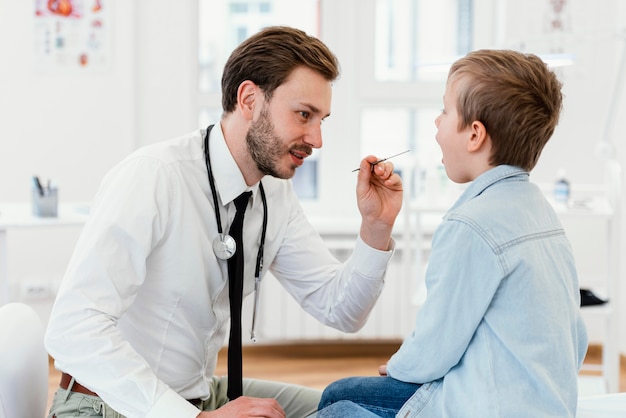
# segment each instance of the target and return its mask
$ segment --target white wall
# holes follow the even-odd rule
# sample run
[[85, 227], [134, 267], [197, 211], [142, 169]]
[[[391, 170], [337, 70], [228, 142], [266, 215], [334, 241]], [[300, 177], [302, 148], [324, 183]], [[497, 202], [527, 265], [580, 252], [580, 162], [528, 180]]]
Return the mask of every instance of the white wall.
[[73, 71], [48, 73], [39, 71], [33, 66], [33, 1], [14, 2], [2, 0], [0, 4], [0, 126], [0, 201], [28, 200], [29, 196], [29, 180], [33, 174], [57, 179], [64, 199], [90, 199], [103, 173], [111, 164], [132, 149], [135, 116], [134, 87], [133, 8], [126, 2], [118, 2], [111, 17], [116, 26], [111, 30], [113, 54], [110, 68], [94, 74]]
[[197, 112], [194, 101], [196, 93], [196, 78], [197, 46], [194, 35], [198, 26], [195, 18], [197, 9], [196, 1], [181, 1], [174, 4], [160, 0], [156, 1], [143, 0], [135, 2], [136, 18], [132, 25], [135, 40], [134, 45], [135, 66], [132, 73], [136, 100], [135, 136], [133, 145], [137, 147], [183, 134], [197, 128]]
[[[128, 2], [118, 2], [112, 10], [111, 19], [115, 26], [110, 30], [113, 55], [108, 68], [95, 72], [66, 71], [44, 72], [33, 65], [34, 1], [13, 2], [2, 0], [0, 4], [0, 122], [0, 202], [27, 202], [30, 198], [30, 177], [35, 175], [56, 180], [59, 185], [60, 199], [64, 201], [87, 201], [91, 199], [105, 171], [115, 162], [132, 150], [135, 127], [134, 60], [134, 8]], [[80, 228], [63, 228], [55, 231], [9, 231], [8, 236], [8, 274], [13, 280], [14, 296], [23, 280], [56, 282], [61, 278]], [[41, 301], [43, 312], [48, 308], [48, 303]]]
[[[45, 73], [37, 70], [32, 64], [33, 26], [33, 1], [0, 0], [0, 176], [0, 202], [29, 201], [29, 178], [34, 174], [58, 180], [62, 201], [87, 201], [91, 199], [103, 175], [109, 167], [138, 146], [181, 134], [196, 128], [195, 103], [195, 43], [192, 38], [197, 24], [195, 1], [177, 2], [175, 7], [163, 0], [112, 1], [111, 58], [108, 69], [96, 72]], [[571, 0], [573, 25], [580, 33], [573, 38], [580, 52], [575, 66], [562, 70], [565, 84], [566, 103], [561, 123], [532, 176], [536, 181], [551, 182], [558, 167], [566, 167], [575, 189], [578, 184], [602, 181], [601, 161], [594, 154], [595, 146], [604, 130], [623, 40], [611, 35], [611, 30], [626, 27], [626, 3], [619, 0], [577, 1]], [[347, 157], [358, 162], [358, 150], [346, 139], [357, 133], [359, 117], [350, 101], [359, 90], [358, 82], [345, 76], [359, 67], [352, 54], [357, 38], [358, 0], [325, 3], [322, 14], [326, 22], [321, 34], [341, 60], [344, 76], [337, 83], [334, 95], [333, 116], [324, 127], [326, 138], [321, 169], [321, 176], [332, 176]], [[9, 233], [9, 274], [15, 281], [38, 277], [55, 280], [61, 277], [78, 232], [77, 227], [61, 231], [19, 231]], [[520, 41], [532, 42], [539, 28], [515, 23], [532, 21], [548, 1], [533, 0], [529, 2], [506, 1], [503, 44], [496, 47], [517, 47]], [[323, 197], [345, 203], [336, 208], [319, 208], [324, 213], [353, 213], [352, 184], [338, 179], [336, 190], [322, 190]], [[623, 134], [626, 130], [626, 87], [622, 87], [620, 100], [614, 110], [618, 116], [609, 134], [616, 145], [617, 156], [625, 163]], [[622, 333], [622, 351], [626, 352], [626, 333]], [[599, 245], [591, 244], [588, 252], [601, 251]], [[625, 283], [621, 288], [622, 300], [626, 300]], [[622, 263], [622, 277], [626, 271], [626, 262]], [[622, 318], [622, 330], [626, 325], [626, 318]]]

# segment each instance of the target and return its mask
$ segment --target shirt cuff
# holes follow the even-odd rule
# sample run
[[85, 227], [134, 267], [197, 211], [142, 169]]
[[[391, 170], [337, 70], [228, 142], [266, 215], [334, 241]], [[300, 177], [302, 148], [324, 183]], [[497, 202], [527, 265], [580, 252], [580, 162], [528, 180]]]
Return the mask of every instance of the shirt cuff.
[[168, 389], [158, 400], [146, 416], [146, 418], [169, 418], [173, 417], [182, 418], [196, 418], [201, 411], [183, 398], [171, 389]]
[[381, 277], [385, 272], [389, 261], [395, 250], [396, 244], [392, 237], [390, 244], [390, 249], [385, 251], [376, 249], [368, 245], [358, 236], [352, 258], [355, 269], [365, 276], [376, 278]]

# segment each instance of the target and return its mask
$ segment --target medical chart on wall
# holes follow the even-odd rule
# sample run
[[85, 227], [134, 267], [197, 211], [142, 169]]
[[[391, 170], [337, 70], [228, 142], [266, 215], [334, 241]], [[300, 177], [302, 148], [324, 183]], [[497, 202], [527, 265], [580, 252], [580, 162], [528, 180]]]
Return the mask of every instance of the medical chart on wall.
[[37, 70], [51, 71], [71, 69], [103, 69], [108, 67], [110, 58], [109, 24], [109, 12], [110, 2], [106, 0], [34, 0], [34, 65]]

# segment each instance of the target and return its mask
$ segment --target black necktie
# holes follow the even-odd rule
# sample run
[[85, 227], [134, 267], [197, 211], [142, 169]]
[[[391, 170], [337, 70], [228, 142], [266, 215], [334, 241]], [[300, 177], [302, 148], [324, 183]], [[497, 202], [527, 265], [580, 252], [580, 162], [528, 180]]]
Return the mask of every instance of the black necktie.
[[241, 321], [242, 299], [244, 277], [244, 255], [242, 233], [244, 216], [247, 205], [252, 192], [244, 192], [235, 199], [236, 213], [228, 234], [232, 236], [236, 243], [236, 250], [233, 256], [228, 260], [229, 290], [231, 324], [228, 351], [228, 389], [227, 394], [229, 399], [233, 400], [242, 395], [242, 338]]

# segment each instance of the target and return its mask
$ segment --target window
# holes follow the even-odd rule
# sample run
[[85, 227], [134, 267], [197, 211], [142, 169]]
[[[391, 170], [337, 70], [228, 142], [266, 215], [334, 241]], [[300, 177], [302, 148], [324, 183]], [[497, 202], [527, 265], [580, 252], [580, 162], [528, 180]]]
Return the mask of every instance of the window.
[[314, 36], [319, 36], [319, 4], [318, 0], [306, 0], [295, 2], [288, 0], [266, 0], [262, 1], [246, 0], [236, 0], [217, 2], [210, 0], [199, 0], [199, 34], [199, 91], [206, 93], [220, 93], [220, 83], [223, 65], [234, 48], [252, 34], [267, 26], [283, 24], [297, 27]]
[[435, 139], [436, 130], [434, 121], [440, 112], [440, 108], [432, 108], [428, 106], [421, 108], [413, 108], [409, 106], [399, 106], [397, 107], [368, 107], [363, 109], [361, 118], [362, 136], [361, 148], [364, 155], [372, 153], [382, 158], [408, 150], [412, 152], [397, 157], [393, 159], [396, 170], [405, 180], [406, 191], [413, 197], [417, 197], [431, 191], [433, 187], [439, 188], [447, 186], [447, 179], [442, 171], [443, 167], [440, 162], [441, 153]]
[[427, 0], [376, 0], [375, 21], [374, 25], [375, 35], [375, 76], [377, 81], [386, 82], [441, 81], [445, 74], [446, 65], [452, 58], [464, 55], [471, 50], [472, 40], [472, 0], [439, 0], [435, 2]]
[[372, 78], [364, 79], [363, 83], [371, 93], [361, 111], [361, 150], [364, 155], [373, 153], [382, 157], [410, 149], [411, 153], [394, 159], [394, 164], [402, 174], [411, 196], [418, 197], [426, 192], [436, 194], [451, 189], [440, 161], [441, 154], [435, 140], [436, 128], [433, 122], [440, 112], [448, 68], [455, 59], [469, 52], [473, 44], [473, 0], [440, 0], [436, 2], [425, 0], [375, 0], [373, 25], [375, 45], [372, 63], [374, 69]]
[[384, 157], [410, 149], [412, 151], [393, 160], [413, 195], [417, 196], [436, 185], [446, 187], [446, 177], [440, 162], [441, 154], [434, 138], [436, 130], [434, 120], [441, 108], [448, 67], [455, 59], [491, 39], [496, 29], [493, 24], [495, 6], [498, 0], [304, 0], [223, 1], [199, 0], [199, 119], [201, 126], [221, 115], [220, 77], [224, 62], [237, 44], [264, 26], [276, 24], [285, 24], [298, 27], [326, 42], [341, 61], [342, 73], [334, 89], [332, 115], [324, 125], [324, 148], [316, 151], [296, 173], [293, 184], [300, 197], [304, 199], [305, 209], [320, 215], [326, 213], [339, 216], [344, 208], [354, 214], [353, 193], [354, 176], [348, 175], [363, 156], [371, 154]]

